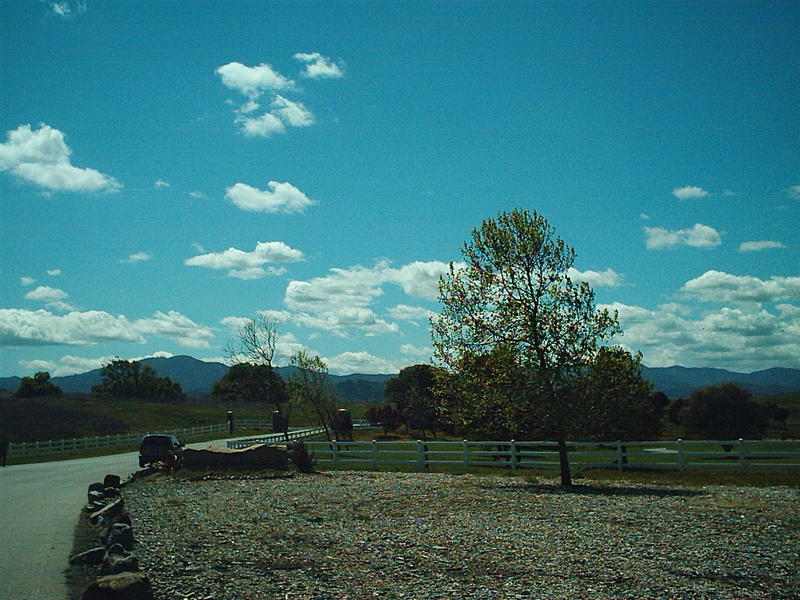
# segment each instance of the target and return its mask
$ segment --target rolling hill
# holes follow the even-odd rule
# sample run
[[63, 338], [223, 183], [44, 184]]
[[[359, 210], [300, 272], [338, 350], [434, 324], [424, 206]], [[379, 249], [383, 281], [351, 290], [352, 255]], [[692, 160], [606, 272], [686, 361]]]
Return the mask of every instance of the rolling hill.
[[[687, 396], [695, 389], [709, 385], [729, 381], [738, 383], [751, 390], [755, 396], [759, 396], [800, 391], [800, 369], [775, 368], [749, 373], [737, 373], [721, 369], [705, 368], [690, 368], [674, 366], [663, 368], [644, 368], [643, 374], [654, 383], [656, 389], [662, 391], [673, 399]], [[155, 358], [145, 359], [141, 362], [152, 366], [158, 373], [180, 383], [184, 393], [201, 396], [209, 394], [214, 383], [222, 378], [228, 368], [225, 364], [201, 361], [189, 356], [176, 356], [168, 358]], [[385, 382], [394, 375], [382, 374], [353, 374], [344, 376], [330, 376], [342, 400], [346, 402], [382, 402]], [[53, 377], [52, 381], [67, 393], [89, 393], [93, 385], [100, 382], [100, 369], [85, 373], [63, 377]], [[0, 378], [0, 389], [15, 390], [19, 385], [20, 377]], [[292, 368], [284, 367], [278, 370], [285, 378]]]

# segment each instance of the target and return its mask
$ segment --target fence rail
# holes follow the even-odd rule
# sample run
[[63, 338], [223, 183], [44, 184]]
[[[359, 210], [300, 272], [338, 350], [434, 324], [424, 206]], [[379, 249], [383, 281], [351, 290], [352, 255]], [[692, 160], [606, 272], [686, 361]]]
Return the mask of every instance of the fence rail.
[[[440, 468], [467, 470], [480, 467], [519, 469], [559, 469], [559, 459], [556, 442], [470, 442], [421, 442], [317, 442], [306, 442], [309, 450], [314, 452], [319, 465], [335, 470], [352, 470], [398, 468], [425, 470]], [[690, 468], [730, 468], [742, 471], [753, 468], [771, 468], [800, 469], [800, 441], [735, 440], [731, 441], [691, 441], [678, 440], [649, 442], [572, 442], [568, 444], [570, 465], [575, 468], [613, 468], [621, 471], [640, 468], [676, 470], [682, 472]]]

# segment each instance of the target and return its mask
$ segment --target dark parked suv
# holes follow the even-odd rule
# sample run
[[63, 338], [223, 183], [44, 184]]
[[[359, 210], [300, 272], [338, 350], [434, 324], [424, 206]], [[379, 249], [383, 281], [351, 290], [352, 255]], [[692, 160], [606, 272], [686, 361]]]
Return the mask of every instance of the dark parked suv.
[[170, 466], [178, 466], [181, 462], [183, 445], [176, 436], [168, 434], [148, 434], [142, 439], [139, 450], [139, 465], [143, 468], [156, 462], [163, 462]]

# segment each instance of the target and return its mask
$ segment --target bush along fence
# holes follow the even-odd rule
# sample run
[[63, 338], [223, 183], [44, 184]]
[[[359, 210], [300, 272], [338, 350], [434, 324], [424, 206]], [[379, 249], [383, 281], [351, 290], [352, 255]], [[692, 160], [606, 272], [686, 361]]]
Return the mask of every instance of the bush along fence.
[[[519, 469], [559, 469], [558, 447], [555, 442], [499, 442], [461, 441], [372, 442], [306, 441], [306, 448], [314, 453], [318, 467], [336, 470], [468, 470], [481, 467]], [[646, 442], [572, 442], [568, 444], [570, 463], [573, 468], [613, 468], [620, 471], [636, 469], [660, 469], [681, 471], [697, 468], [729, 468], [741, 470], [768, 468], [800, 469], [800, 441], [739, 440], [729, 441], [687, 441], [683, 440]], [[229, 442], [229, 447], [241, 448], [254, 443], [274, 443], [280, 440], [263, 437], [243, 439]]]
[[[163, 431], [142, 432], [103, 436], [31, 442], [10, 443], [7, 452], [8, 459], [12, 459], [16, 462], [23, 462], [41, 457], [70, 455], [99, 450], [109, 450], [136, 449], [145, 433], [168, 433], [176, 435], [181, 442], [197, 440], [218, 435], [223, 436], [233, 434], [233, 420], [224, 423]], [[235, 424], [236, 428], [252, 430], [267, 429], [271, 428], [271, 421], [261, 420], [237, 420]]]

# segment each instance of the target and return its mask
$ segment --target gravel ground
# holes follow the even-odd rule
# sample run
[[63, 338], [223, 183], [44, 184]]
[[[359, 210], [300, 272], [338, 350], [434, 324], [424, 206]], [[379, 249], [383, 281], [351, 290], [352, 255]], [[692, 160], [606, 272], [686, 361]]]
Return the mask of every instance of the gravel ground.
[[162, 475], [135, 480], [124, 491], [138, 543], [139, 560], [160, 599], [355, 599], [378, 598], [453, 599], [574, 598], [774, 598], [800, 598], [800, 494], [796, 489], [718, 487], [686, 488], [591, 483], [566, 491], [549, 479], [531, 483], [519, 478], [466, 475], [337, 472], [275, 479], [233, 478], [193, 481]]

